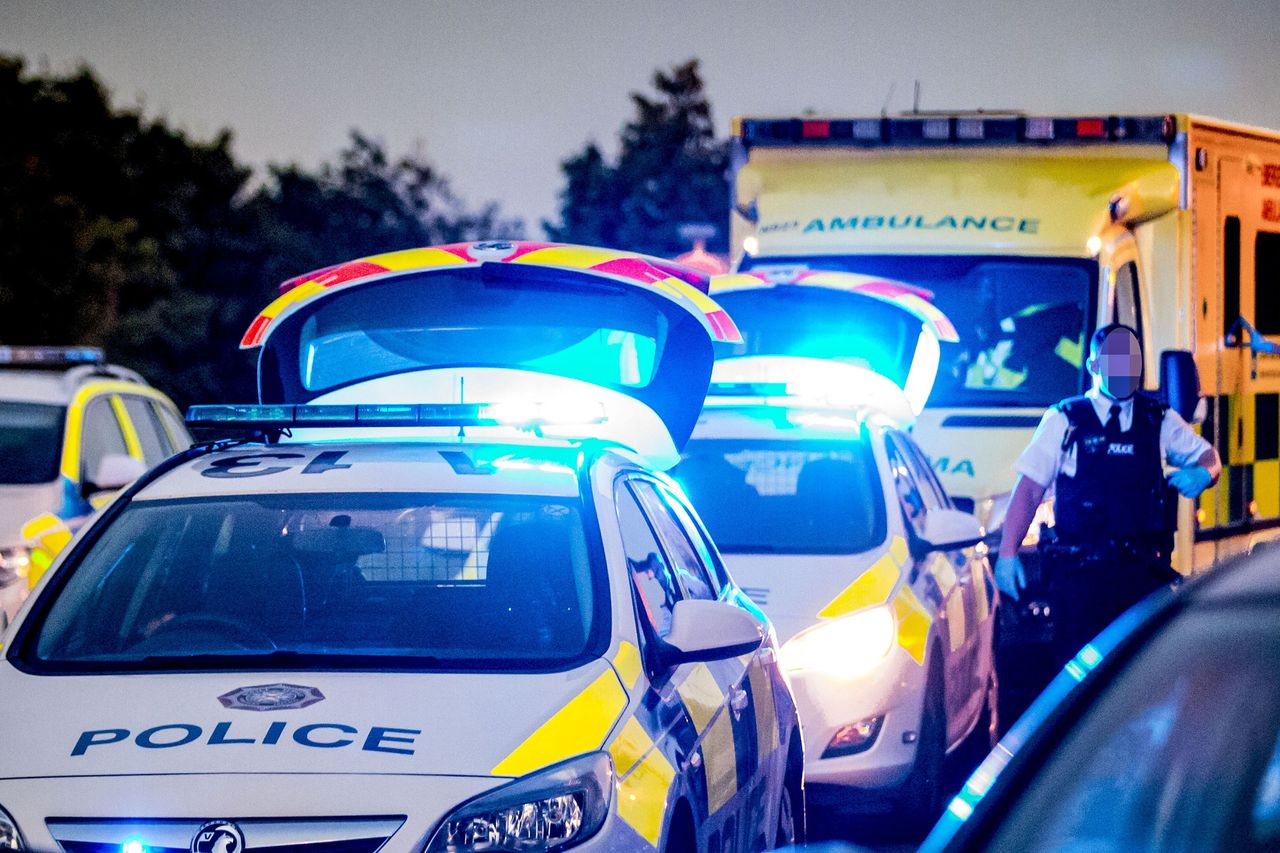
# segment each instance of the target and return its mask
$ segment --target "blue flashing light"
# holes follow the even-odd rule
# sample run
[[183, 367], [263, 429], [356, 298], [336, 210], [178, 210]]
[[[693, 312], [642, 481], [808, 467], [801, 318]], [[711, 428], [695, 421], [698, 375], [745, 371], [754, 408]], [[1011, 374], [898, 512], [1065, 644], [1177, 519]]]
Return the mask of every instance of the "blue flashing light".
[[127, 839], [121, 846], [121, 853], [148, 853], [148, 849], [140, 839]]
[[1076, 658], [1090, 670], [1096, 667], [1098, 663], [1102, 660], [1103, 655], [1092, 644], [1088, 644], [1082, 648]]
[[369, 427], [505, 426], [535, 430], [544, 426], [581, 426], [605, 423], [607, 419], [604, 404], [573, 401], [547, 403], [448, 404], [274, 405], [251, 404], [237, 405], [200, 405], [190, 407], [186, 419], [188, 426], [197, 429], [279, 430], [292, 428]]
[[104, 352], [98, 347], [0, 346], [0, 365], [9, 365], [25, 367], [61, 367], [91, 364], [101, 364], [104, 360]]

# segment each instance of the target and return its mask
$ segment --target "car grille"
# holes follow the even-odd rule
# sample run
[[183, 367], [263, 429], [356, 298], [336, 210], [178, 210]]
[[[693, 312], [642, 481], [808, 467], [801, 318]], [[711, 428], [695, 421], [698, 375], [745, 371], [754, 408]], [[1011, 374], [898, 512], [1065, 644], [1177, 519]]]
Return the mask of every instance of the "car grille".
[[[375, 853], [403, 824], [405, 816], [306, 819], [231, 819], [243, 834], [245, 851], [257, 853]], [[150, 853], [189, 853], [195, 833], [209, 820], [203, 819], [98, 819], [50, 818], [46, 822], [51, 834], [66, 853], [121, 853], [125, 842], [136, 840]]]

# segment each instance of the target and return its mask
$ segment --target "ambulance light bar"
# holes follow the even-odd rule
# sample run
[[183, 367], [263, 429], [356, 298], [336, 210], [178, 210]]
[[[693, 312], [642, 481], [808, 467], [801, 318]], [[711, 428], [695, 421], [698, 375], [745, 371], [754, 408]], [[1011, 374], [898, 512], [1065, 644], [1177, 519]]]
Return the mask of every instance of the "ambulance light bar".
[[1058, 117], [986, 114], [932, 115], [902, 117], [738, 119], [736, 123], [736, 135], [746, 147], [837, 146], [873, 147], [888, 146], [921, 147], [949, 145], [1005, 145], [1027, 143], [1050, 144], [1127, 142], [1170, 144], [1177, 132], [1173, 115], [1156, 116]]
[[607, 420], [603, 404], [584, 402], [562, 403], [508, 403], [482, 404], [381, 404], [335, 405], [312, 404], [294, 405], [251, 404], [231, 405], [195, 405], [188, 410], [186, 421], [189, 428], [230, 432], [273, 431], [304, 428], [433, 427], [460, 427], [503, 426], [535, 430], [544, 426], [586, 425], [603, 423]]
[[6, 365], [36, 368], [52, 368], [82, 365], [95, 365], [104, 363], [104, 355], [102, 349], [95, 347], [14, 346], [0, 346], [0, 365]]

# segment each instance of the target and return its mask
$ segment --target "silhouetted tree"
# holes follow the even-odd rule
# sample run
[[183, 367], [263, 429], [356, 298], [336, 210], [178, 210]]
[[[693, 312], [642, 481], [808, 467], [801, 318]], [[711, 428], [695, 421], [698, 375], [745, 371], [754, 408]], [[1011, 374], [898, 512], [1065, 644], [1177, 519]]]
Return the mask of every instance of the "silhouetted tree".
[[560, 164], [567, 184], [560, 194], [560, 221], [542, 223], [550, 239], [610, 246], [669, 256], [690, 248], [678, 231], [683, 223], [706, 222], [719, 226], [717, 236], [708, 245], [714, 251], [725, 251], [728, 192], [726, 181], [728, 143], [717, 139], [697, 60], [691, 60], [668, 71], [656, 71], [652, 82], [658, 96], [631, 93], [636, 115], [620, 131], [620, 148], [616, 163], [610, 164], [594, 141]]
[[270, 168], [264, 185], [252, 189], [252, 171], [235, 160], [227, 130], [208, 141], [194, 140], [162, 121], [148, 121], [135, 111], [114, 109], [104, 88], [87, 67], [65, 77], [28, 74], [21, 60], [0, 57], [0, 114], [7, 118], [0, 139], [0, 343], [71, 343], [104, 345], [110, 357], [137, 369], [183, 404], [202, 399], [253, 398], [255, 385], [250, 360], [238, 356], [238, 339], [256, 311], [275, 296], [277, 282], [312, 269], [362, 255], [398, 248], [486, 236], [513, 236], [520, 223], [500, 219], [493, 204], [475, 213], [459, 203], [435, 169], [420, 157], [389, 158], [382, 145], [356, 132], [338, 160], [313, 172], [294, 166]]

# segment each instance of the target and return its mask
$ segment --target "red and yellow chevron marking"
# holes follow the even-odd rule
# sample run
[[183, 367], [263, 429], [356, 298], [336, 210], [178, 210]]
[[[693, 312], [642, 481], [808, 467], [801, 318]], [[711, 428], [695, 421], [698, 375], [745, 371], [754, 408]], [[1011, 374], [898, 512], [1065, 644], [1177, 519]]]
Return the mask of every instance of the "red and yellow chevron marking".
[[521, 241], [503, 241], [486, 243], [464, 243], [404, 250], [362, 258], [323, 269], [291, 280], [297, 282], [261, 311], [243, 336], [240, 347], [246, 349], [261, 346], [273, 321], [286, 309], [327, 289], [390, 272], [400, 272], [494, 261], [587, 270], [632, 280], [677, 300], [686, 299], [704, 314], [713, 339], [719, 342], [741, 342], [741, 336], [731, 318], [710, 298], [695, 287], [652, 264], [642, 256], [616, 250], [585, 246]]

